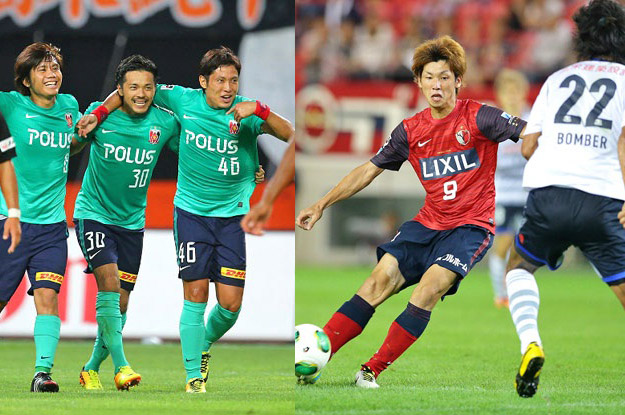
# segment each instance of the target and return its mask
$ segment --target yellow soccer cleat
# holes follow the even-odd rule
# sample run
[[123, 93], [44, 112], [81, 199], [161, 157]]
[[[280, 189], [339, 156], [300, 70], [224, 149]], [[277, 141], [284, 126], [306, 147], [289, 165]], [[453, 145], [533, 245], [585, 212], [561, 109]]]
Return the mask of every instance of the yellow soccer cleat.
[[137, 373], [129, 366], [122, 366], [115, 376], [114, 380], [116, 386], [118, 390], [129, 390], [129, 388], [135, 386], [139, 384], [141, 380], [141, 375]]
[[208, 352], [202, 352], [201, 363], [201, 367], [200, 372], [202, 376], [203, 382], [207, 382], [209, 374], [209, 360], [211, 356]]
[[515, 387], [519, 396], [522, 397], [531, 397], [536, 393], [538, 386], [540, 373], [545, 360], [545, 355], [542, 347], [535, 342], [531, 342], [527, 348], [522, 358], [522, 361], [518, 372], [516, 376]]
[[84, 389], [89, 390], [101, 390], [103, 389], [102, 385], [100, 381], [98, 372], [94, 370], [87, 370], [83, 367], [81, 371], [79, 380]]
[[186, 392], [189, 393], [206, 393], [205, 383], [203, 379], [201, 378], [192, 378], [187, 382], [186, 387]]

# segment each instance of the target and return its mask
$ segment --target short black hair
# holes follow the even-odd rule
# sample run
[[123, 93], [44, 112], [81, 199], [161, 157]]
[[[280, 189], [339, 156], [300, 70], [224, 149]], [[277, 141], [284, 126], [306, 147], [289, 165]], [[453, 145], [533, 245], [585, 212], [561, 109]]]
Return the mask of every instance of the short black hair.
[[156, 64], [149, 59], [141, 55], [131, 55], [121, 61], [116, 70], [115, 77], [116, 83], [121, 86], [122, 86], [125, 81], [125, 76], [128, 71], [146, 71], [153, 74], [155, 83], [157, 82], [158, 76], [158, 70]]
[[212, 73], [221, 66], [234, 66], [240, 75], [241, 64], [239, 59], [232, 50], [222, 45], [220, 48], [212, 49], [206, 52], [200, 61], [199, 70], [199, 75], [209, 78]]
[[603, 59], [619, 63], [625, 64], [625, 8], [620, 4], [611, 0], [592, 0], [587, 5], [580, 8], [572, 18], [578, 27], [573, 39], [574, 48], [579, 60]]

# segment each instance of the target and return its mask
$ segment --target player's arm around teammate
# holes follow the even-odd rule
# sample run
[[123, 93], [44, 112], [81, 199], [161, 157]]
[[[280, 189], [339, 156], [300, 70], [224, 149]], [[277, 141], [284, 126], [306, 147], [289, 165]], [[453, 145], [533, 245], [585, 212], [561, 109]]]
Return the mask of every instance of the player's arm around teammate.
[[[101, 363], [111, 354], [115, 368], [115, 384], [118, 389], [127, 389], [139, 383], [141, 377], [130, 368], [124, 354], [122, 336], [130, 294], [134, 289], [138, 274], [142, 254], [147, 193], [153, 170], [164, 144], [175, 150], [180, 131], [177, 121], [171, 112], [152, 106], [156, 86], [157, 68], [153, 62], [141, 55], [133, 55], [123, 60], [119, 65], [116, 72], [118, 95], [123, 101], [120, 110], [115, 112], [87, 137], [92, 143], [89, 163], [76, 203], [74, 218], [78, 240], [86, 260], [97, 281], [98, 291], [96, 306], [96, 317], [99, 329], [91, 357], [81, 372], [81, 382], [86, 389], [103, 389], [98, 375]], [[103, 106], [93, 102], [90, 108], [96, 112]]]

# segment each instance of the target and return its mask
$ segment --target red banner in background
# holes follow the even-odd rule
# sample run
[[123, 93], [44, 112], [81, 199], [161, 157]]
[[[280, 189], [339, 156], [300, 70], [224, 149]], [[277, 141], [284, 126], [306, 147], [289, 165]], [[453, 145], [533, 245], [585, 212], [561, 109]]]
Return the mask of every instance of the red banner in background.
[[[148, 199], [146, 215], [146, 228], [152, 228], [171, 229], [173, 224], [173, 200], [176, 190], [176, 182], [172, 180], [153, 180], [150, 184], [148, 190]], [[295, 186], [291, 183], [278, 197], [274, 205], [271, 217], [264, 228], [268, 231], [294, 230], [295, 212], [294, 213]], [[76, 196], [80, 188], [80, 183], [68, 182], [65, 206], [68, 223], [71, 227]], [[260, 200], [266, 184], [261, 182], [256, 188], [250, 200], [252, 206]]]
[[[19, 1], [10, 0], [0, 2], [0, 18], [10, 16], [17, 26], [24, 27], [29, 26], [37, 20], [41, 14], [55, 7], [59, 8], [62, 19], [69, 28], [80, 28], [86, 25], [90, 16], [99, 17], [108, 17], [119, 16], [124, 18], [127, 23], [134, 24], [140, 23], [164, 9], [169, 9], [174, 20], [183, 27], [205, 27], [216, 23], [221, 19], [226, 5], [223, 0], [96, 0], [89, 2], [81, 0], [23, 0]], [[237, 0], [236, 12], [240, 25], [247, 30], [254, 28], [260, 21], [266, 9], [265, 0]]]
[[[404, 119], [425, 108], [427, 104], [414, 83], [403, 83], [384, 81], [344, 81], [325, 84], [313, 84], [301, 88], [296, 94], [296, 123], [298, 127], [298, 137], [297, 142], [299, 150], [311, 154], [350, 154], [362, 156], [369, 156], [376, 153], [392, 130]], [[469, 98], [488, 103], [493, 103], [495, 99], [494, 90], [491, 86], [482, 88], [461, 88], [458, 98], [465, 99]], [[533, 85], [529, 97], [531, 103], [539, 93], [540, 85]]]

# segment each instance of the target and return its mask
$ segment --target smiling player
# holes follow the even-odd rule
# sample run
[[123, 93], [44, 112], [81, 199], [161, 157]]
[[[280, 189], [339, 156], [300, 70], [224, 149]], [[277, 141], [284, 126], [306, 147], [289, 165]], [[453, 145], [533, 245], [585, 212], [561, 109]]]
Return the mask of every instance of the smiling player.
[[[152, 105], [156, 87], [157, 67], [151, 60], [139, 55], [134, 55], [122, 60], [116, 71], [117, 92], [122, 99], [122, 105], [119, 111], [115, 111], [86, 139], [80, 139], [85, 144], [91, 142], [90, 159], [76, 203], [74, 218], [77, 237], [88, 265], [88, 272], [94, 272], [98, 287], [96, 306], [96, 319], [98, 323], [98, 333], [91, 358], [81, 370], [80, 381], [85, 389], [102, 389], [99, 373], [100, 364], [111, 353], [115, 371], [114, 381], [117, 388], [125, 390], [139, 383], [142, 377], [131, 369], [124, 355], [122, 339], [122, 329], [125, 323], [130, 293], [134, 289], [140, 264], [142, 252], [148, 188], [152, 174], [161, 150], [166, 144], [176, 150], [179, 131], [178, 123], [171, 112]], [[101, 103], [92, 103], [88, 111], [96, 110]]]
[[[293, 137], [294, 132], [290, 122], [270, 110], [268, 106], [238, 95], [241, 64], [238, 57], [227, 47], [207, 51], [200, 62], [199, 83], [202, 89], [194, 89], [171, 85], [158, 85], [154, 103], [172, 111], [177, 115], [181, 126], [177, 190], [174, 200], [174, 232], [179, 268], [179, 277], [183, 280], [184, 304], [180, 320], [180, 333], [184, 367], [187, 373], [186, 391], [190, 393], [204, 393], [209, 371], [210, 347], [234, 325], [240, 312], [246, 275], [246, 259], [245, 236], [240, 224], [242, 217], [249, 209], [249, 199], [254, 190], [258, 165], [257, 136], [265, 132], [286, 142]], [[211, 310], [205, 324], [204, 314], [208, 297], [209, 279], [215, 283], [218, 304]], [[116, 95], [111, 95], [105, 102], [108, 107], [115, 106]], [[87, 130], [94, 117], [88, 123], [84, 123]]]
[[25, 48], [16, 59], [14, 70], [15, 92], [0, 92], [0, 109], [6, 120], [19, 155], [13, 161], [17, 178], [19, 198], [23, 213], [7, 208], [7, 202], [0, 195], [0, 215], [21, 219], [22, 241], [13, 254], [8, 254], [9, 240], [0, 240], [0, 312], [14, 293], [26, 271], [31, 285], [28, 294], [33, 295], [37, 314], [34, 327], [34, 337], [36, 348], [35, 375], [31, 384], [31, 392], [58, 392], [59, 385], [50, 377], [60, 333], [57, 296], [63, 281], [67, 260], [67, 229], [64, 206], [68, 166], [75, 122], [79, 119], [78, 104], [73, 96], [59, 93], [63, 78], [63, 59], [58, 48], [52, 45], [43, 43], [33, 43]]

